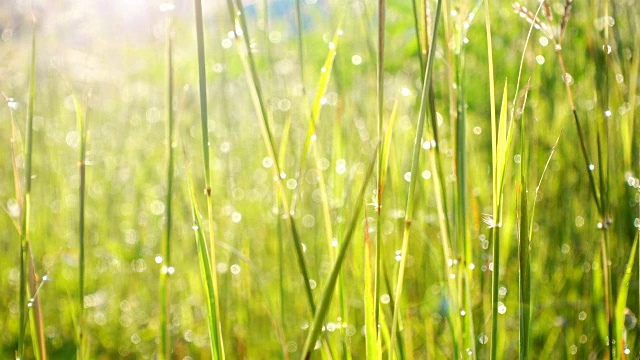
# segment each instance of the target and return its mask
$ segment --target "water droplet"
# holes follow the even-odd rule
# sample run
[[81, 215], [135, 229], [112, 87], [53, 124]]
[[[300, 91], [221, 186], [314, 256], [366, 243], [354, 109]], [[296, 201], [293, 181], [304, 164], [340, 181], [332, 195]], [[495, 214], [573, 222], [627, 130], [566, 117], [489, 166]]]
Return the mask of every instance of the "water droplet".
[[482, 333], [478, 336], [478, 340], [480, 344], [484, 344], [483, 345], [488, 343], [488, 336], [486, 334]]
[[395, 260], [397, 261], [401, 261], [402, 255], [400, 254], [402, 254], [401, 250], [396, 250], [395, 255]]
[[337, 32], [338, 36], [342, 36], [344, 32], [343, 31], [342, 29], [338, 29]]
[[477, 126], [473, 128], [473, 133], [476, 135], [480, 135], [482, 132], [482, 128], [479, 126]]
[[167, 272], [169, 275], [173, 275], [175, 272], [175, 268], [172, 266], [167, 268]]
[[315, 280], [311, 279], [309, 281], [309, 285], [311, 289], [315, 289], [317, 285], [317, 282]]
[[237, 275], [241, 272], [241, 268], [240, 265], [236, 264], [234, 264], [230, 266], [230, 270], [232, 274]]
[[199, 229], [198, 225], [193, 225], [192, 228], [193, 230], [197, 231]]
[[545, 36], [541, 36], [539, 39], [539, 44], [540, 42], [541, 46], [546, 47], [548, 45], [549, 41], [547, 37]]
[[588, 168], [591, 172], [592, 171], [595, 169], [595, 166], [592, 164], [589, 164]]
[[499, 292], [499, 296], [504, 297], [507, 295], [507, 291], [508, 291], [506, 287], [504, 286], [500, 286], [499, 289], [498, 294]]
[[587, 316], [587, 313], [584, 311], [582, 311], [580, 312], [578, 317], [580, 321], [582, 321], [586, 320]]
[[579, 216], [576, 216], [575, 223], [577, 227], [581, 227], [583, 226], [585, 221], [583, 217]]
[[630, 350], [627, 346], [626, 348], [625, 346], [624, 353], [628, 355], [628, 353], [629, 355], [631, 351]]
[[470, 263], [469, 265], [469, 269], [472, 270], [476, 269], [475, 268], [475, 264], [474, 263]]
[[576, 345], [571, 345], [570, 347], [570, 351], [571, 355], [575, 355], [577, 353], [577, 349], [578, 350]]
[[584, 335], [584, 334], [580, 336], [580, 342], [581, 344], [585, 344], [586, 343], [588, 339], [586, 335]]
[[324, 67], [323, 67], [320, 69], [322, 73], [325, 73], [326, 72], [326, 68]]
[[410, 89], [409, 89], [405, 87], [404, 86], [401, 90], [401, 92], [402, 96], [406, 96], [405, 97], [410, 95], [411, 93]]
[[163, 259], [161, 255], [156, 255], [155, 259], [155, 263], [159, 264], [162, 263]]
[[507, 307], [503, 304], [505, 303], [499, 302], [498, 305], [498, 313], [501, 314], [505, 314], [507, 310]]
[[356, 66], [361, 65], [363, 60], [361, 56], [356, 54], [357, 55], [353, 55], [351, 59], [352, 64]]
[[49, 279], [50, 278], [46, 275], [44, 275], [42, 279], [42, 281], [48, 281]]
[[269, 157], [264, 157], [262, 161], [262, 166], [266, 168], [270, 168], [273, 164], [274, 163], [273, 159]]
[[536, 61], [539, 65], [543, 65], [545, 63], [545, 59], [544, 56], [540, 55], [537, 55], [536, 57]]
[[380, 302], [383, 304], [389, 304], [390, 302], [390, 295], [388, 294], [383, 294], [382, 296], [381, 294]]
[[422, 175], [423, 179], [428, 180], [430, 179], [432, 174], [431, 173], [429, 170], [424, 170], [422, 173]]
[[332, 241], [331, 245], [334, 247], [337, 247], [338, 245], [338, 240], [334, 238]]
[[406, 172], [404, 175], [404, 180], [408, 182], [411, 182], [411, 172]]
[[466, 352], [470, 357], [473, 353], [472, 350], [468, 348], [467, 347]]
[[611, 110], [607, 109], [604, 113], [605, 117], [611, 117], [612, 113]]
[[460, 313], [461, 316], [465, 316], [466, 315], [466, 311], [465, 310], [461, 310]]
[[456, 275], [453, 273], [451, 273], [449, 277], [451, 278], [449, 279], [455, 279]]
[[611, 54], [612, 50], [610, 45], [605, 44], [604, 46], [603, 44], [603, 50], [607, 55]]

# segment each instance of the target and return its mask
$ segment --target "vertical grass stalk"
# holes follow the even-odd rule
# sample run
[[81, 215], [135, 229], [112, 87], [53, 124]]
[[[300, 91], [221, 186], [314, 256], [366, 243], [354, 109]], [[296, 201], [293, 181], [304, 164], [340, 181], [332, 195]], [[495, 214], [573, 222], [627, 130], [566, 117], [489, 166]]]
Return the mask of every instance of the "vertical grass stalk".
[[159, 356], [161, 360], [167, 360], [171, 358], [170, 315], [170, 307], [169, 276], [168, 269], [172, 266], [171, 255], [171, 235], [172, 213], [173, 177], [174, 170], [173, 165], [174, 120], [173, 101], [173, 69], [172, 46], [172, 24], [169, 16], [167, 16], [166, 43], [166, 70], [165, 116], [166, 133], [165, 143], [165, 148], [167, 161], [166, 168], [166, 199], [165, 197], [166, 209], [164, 235], [162, 250], [162, 258], [163, 266], [161, 267], [160, 278], [160, 345]]
[[389, 351], [389, 360], [393, 359], [396, 345], [396, 337], [399, 314], [406, 262], [411, 225], [413, 214], [416, 186], [419, 176], [418, 165], [419, 167], [420, 150], [422, 147], [422, 138], [427, 111], [428, 93], [431, 84], [432, 76], [433, 63], [435, 59], [435, 53], [438, 24], [440, 20], [442, 5], [443, 0], [437, 0], [435, 16], [433, 26], [433, 39], [430, 45], [424, 81], [422, 88], [420, 107], [418, 118], [418, 125], [414, 141], [412, 155], [411, 176], [406, 206], [401, 253], [401, 260], [399, 266], [397, 279], [394, 294], [395, 301], [391, 326], [391, 345]]
[[214, 358], [224, 359], [223, 341], [221, 331], [217, 279], [215, 248], [214, 231], [212, 190], [210, 161], [208, 125], [207, 98], [207, 87], [205, 57], [202, 12], [201, 0], [194, 0], [195, 9], [198, 61], [200, 114], [201, 120], [203, 157], [205, 177], [205, 192], [207, 199], [209, 243], [208, 249], [209, 253], [208, 259], [210, 262], [208, 267], [212, 272], [211, 277], [213, 289], [209, 295], [214, 297], [213, 301], [215, 305], [211, 319], [215, 323], [210, 326], [212, 330], [211, 336], [212, 348]]
[[22, 202], [22, 213], [20, 239], [20, 270], [19, 303], [18, 301], [20, 322], [19, 326], [18, 350], [19, 358], [24, 359], [27, 320], [27, 311], [28, 311], [26, 299], [27, 291], [26, 287], [27, 283], [27, 279], [26, 258], [29, 238], [30, 224], [29, 220], [30, 214], [30, 204], [32, 175], [33, 124], [33, 120], [35, 93], [35, 83], [36, 69], [35, 65], [36, 53], [36, 22], [34, 17], [33, 24], [32, 47], [30, 69], [30, 73], [27, 118], [25, 130], [25, 141], [23, 153], [25, 161], [24, 180], [25, 184]]

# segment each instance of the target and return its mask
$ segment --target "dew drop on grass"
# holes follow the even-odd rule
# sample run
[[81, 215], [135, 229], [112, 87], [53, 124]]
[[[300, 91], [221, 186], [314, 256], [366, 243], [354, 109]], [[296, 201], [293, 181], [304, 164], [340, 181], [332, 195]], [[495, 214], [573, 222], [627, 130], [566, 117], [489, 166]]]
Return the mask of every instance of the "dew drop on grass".
[[317, 282], [315, 280], [311, 279], [309, 281], [309, 285], [311, 289], [315, 289], [317, 286]]
[[583, 217], [579, 216], [576, 216], [575, 223], [577, 227], [581, 227], [583, 226], [585, 221]]
[[540, 42], [541, 46], [546, 47], [548, 45], [549, 41], [547, 37], [545, 36], [541, 36], [539, 39], [539, 44]]
[[611, 117], [612, 113], [610, 109], [606, 109], [604, 113], [605, 117]]
[[537, 55], [536, 57], [536, 61], [539, 65], [543, 65], [545, 63], [545, 59], [544, 56], [540, 55]]
[[480, 135], [482, 132], [482, 128], [479, 126], [477, 126], [473, 128], [473, 133], [476, 135]]
[[506, 287], [504, 286], [502, 286], [500, 287], [498, 292], [500, 297], [504, 297], [506, 296], [508, 291]]
[[460, 313], [460, 315], [464, 317], [466, 315], [466, 311], [465, 310], [461, 310]]
[[198, 225], [193, 225], [192, 228], [195, 232], [196, 231], [199, 229]]
[[163, 259], [161, 255], [156, 255], [155, 260], [154, 258], [155, 262], [155, 263], [159, 264], [162, 263]]
[[357, 66], [361, 65], [363, 60], [361, 56], [357, 54], [352, 56], [351, 61], [353, 65]]
[[584, 335], [584, 334], [580, 336], [580, 342], [581, 344], [585, 344], [586, 343], [588, 339], [586, 335]]
[[592, 164], [589, 164], [588, 168], [591, 172], [592, 171], [595, 169], [595, 166]]
[[467, 355], [471, 356], [473, 353], [471, 349], [467, 348], [466, 351]]
[[411, 93], [410, 89], [409, 89], [405, 87], [404, 86], [401, 90], [401, 94], [406, 97], [410, 95]]
[[167, 272], [169, 275], [173, 275], [175, 272], [175, 268], [172, 266], [171, 266], [167, 268]]
[[273, 164], [273, 159], [269, 157], [264, 157], [262, 161], [262, 166], [265, 168], [271, 168], [271, 167]]
[[578, 350], [576, 345], [571, 345], [570, 347], [570, 351], [571, 355], [575, 355], [577, 353], [577, 349]]
[[488, 343], [488, 336], [486, 334], [482, 333], [478, 336], [478, 340], [480, 344], [484, 344], [483, 345]]
[[580, 312], [578, 317], [580, 321], [582, 321], [586, 320], [587, 316], [587, 313], [583, 311]]
[[627, 346], [626, 348], [625, 346], [624, 353], [628, 355], [629, 353], [630, 355], [630, 350]]
[[424, 170], [422, 173], [422, 175], [423, 179], [428, 180], [431, 178], [431, 172], [428, 170]]
[[380, 302], [385, 305], [390, 303], [390, 295], [388, 294], [383, 294], [382, 296], [381, 294]]
[[232, 274], [237, 275], [241, 272], [241, 268], [240, 265], [236, 264], [232, 264], [234, 265], [231, 265], [230, 270]]
[[505, 303], [499, 302], [498, 305], [498, 313], [501, 314], [505, 314], [507, 310], [507, 307], [503, 304]]
[[411, 172], [406, 172], [404, 175], [404, 180], [408, 182], [411, 182]]
[[44, 281], [48, 281], [49, 279], [50, 278], [46, 275], [44, 275], [42, 279], [43, 283]]

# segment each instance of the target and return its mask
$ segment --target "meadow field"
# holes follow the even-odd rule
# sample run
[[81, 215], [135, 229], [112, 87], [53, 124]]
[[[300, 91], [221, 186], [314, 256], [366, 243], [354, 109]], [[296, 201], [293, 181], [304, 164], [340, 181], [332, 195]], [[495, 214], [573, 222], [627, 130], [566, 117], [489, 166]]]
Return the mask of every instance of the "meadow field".
[[638, 237], [640, 230], [640, 35], [640, 9], [634, 0], [522, 0], [518, 3], [498, 0], [229, 0], [225, 1], [157, 0], [4, 0], [0, 6], [0, 165], [0, 357], [4, 359], [609, 359], [640, 359], [640, 289]]

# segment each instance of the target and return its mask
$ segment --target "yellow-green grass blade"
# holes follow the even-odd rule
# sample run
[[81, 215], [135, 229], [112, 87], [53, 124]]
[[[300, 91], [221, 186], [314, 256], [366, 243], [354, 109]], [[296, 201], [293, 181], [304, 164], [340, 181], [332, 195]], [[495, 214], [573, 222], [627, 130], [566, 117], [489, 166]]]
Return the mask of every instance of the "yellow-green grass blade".
[[[255, 62], [251, 48], [250, 39], [245, 17], [243, 5], [241, 0], [235, 0], [235, 4], [230, 0], [228, 2], [230, 14], [234, 14], [235, 23], [242, 29], [242, 35], [244, 46], [244, 52], [241, 51], [243, 67], [254, 106], [268, 155], [275, 161], [272, 170], [278, 191], [280, 191], [283, 208], [289, 228], [292, 234], [297, 261], [303, 278], [307, 300], [312, 314], [317, 310], [314, 301], [307, 267], [302, 244], [294, 218], [291, 215], [289, 205], [285, 195], [285, 189], [280, 172], [281, 166], [278, 161], [279, 157], [276, 151], [272, 134], [268, 119], [265, 103]], [[239, 42], [241, 40], [236, 36]]]
[[193, 229], [195, 234], [200, 270], [203, 283], [208, 314], [208, 324], [212, 355], [214, 359], [224, 359], [224, 350], [220, 341], [220, 325], [216, 310], [218, 300], [214, 288], [213, 278], [215, 275], [212, 269], [204, 231], [202, 230], [201, 217], [201, 213], [198, 208], [192, 177], [188, 162], [186, 163], [191, 215], [193, 219]]
[[173, 147], [174, 137], [173, 83], [173, 59], [172, 36], [172, 25], [170, 17], [167, 15], [166, 36], [166, 70], [165, 116], [165, 132], [166, 136], [165, 140], [166, 164], [166, 194], [165, 203], [166, 210], [164, 228], [164, 235], [162, 247], [162, 261], [163, 265], [160, 272], [160, 308], [159, 312], [160, 328], [160, 341], [158, 355], [161, 360], [166, 360], [171, 358], [170, 309], [169, 308], [170, 299], [169, 284], [169, 275], [167, 270], [172, 266], [171, 251], [172, 200], [173, 196], [173, 179], [174, 167], [173, 163], [174, 153]]
[[623, 339], [623, 332], [625, 320], [625, 310], [627, 306], [627, 301], [629, 289], [631, 283], [634, 265], [638, 242], [638, 232], [636, 232], [635, 240], [630, 251], [624, 275], [620, 284], [616, 301], [615, 314], [616, 335], [616, 339], [618, 339], [617, 348], [618, 349], [616, 354], [617, 358], [622, 358], [623, 354], [625, 354], [624, 349], [625, 345]]
[[23, 194], [22, 207], [22, 213], [20, 239], [21, 244], [20, 251], [20, 273], [19, 296], [19, 315], [20, 319], [18, 345], [18, 353], [21, 359], [24, 359], [27, 321], [27, 304], [26, 300], [27, 290], [27, 271], [25, 262], [26, 260], [30, 228], [30, 206], [32, 175], [33, 124], [34, 112], [36, 66], [35, 62], [36, 56], [36, 22], [34, 18], [33, 23], [32, 45], [31, 54], [30, 73], [27, 118], [25, 130], [25, 140], [23, 152], [24, 158], [24, 180], [25, 186]]
[[303, 347], [302, 355], [302, 359], [309, 359], [314, 346], [322, 329], [322, 324], [327, 314], [341, 269], [358, 222], [359, 214], [363, 204], [367, 185], [373, 173], [374, 166], [376, 162], [374, 157], [374, 161], [371, 161], [365, 174], [364, 180], [353, 208], [353, 213], [346, 229], [330, 274], [322, 293], [318, 308], [315, 314]]
[[87, 133], [86, 122], [81, 104], [77, 96], [72, 94], [74, 109], [76, 114], [77, 130], [80, 139], [79, 144], [78, 163], [80, 179], [79, 194], [79, 220], [78, 224], [79, 246], [79, 282], [78, 287], [79, 323], [79, 342], [77, 351], [78, 359], [82, 359], [87, 350], [83, 348], [85, 343], [84, 324], [85, 326], [84, 313], [85, 270], [85, 212], [86, 190], [86, 164], [85, 166]]
[[438, 0], [436, 5], [435, 16], [432, 34], [434, 34], [429, 51], [427, 62], [426, 72], [422, 86], [420, 106], [418, 117], [418, 123], [412, 151], [411, 176], [407, 197], [401, 251], [401, 258], [394, 292], [395, 301], [391, 326], [391, 343], [388, 355], [388, 359], [392, 359], [395, 353], [397, 329], [399, 316], [404, 277], [410, 234], [410, 229], [413, 216], [417, 180], [419, 176], [418, 168], [419, 164], [420, 152], [422, 148], [422, 138], [424, 130], [427, 113], [428, 101], [428, 95], [431, 84], [433, 71], [433, 65], [435, 58], [436, 36], [442, 10], [442, 0]]
[[34, 349], [33, 350], [34, 356], [36, 360], [47, 360], [46, 340], [44, 332], [44, 326], [42, 310], [40, 299], [38, 292], [37, 277], [31, 246], [28, 242], [27, 246], [28, 250], [28, 270], [29, 294], [30, 300], [29, 300], [31, 333], [32, 341]]
[[365, 213], [364, 230], [364, 302], [365, 332], [366, 354], [367, 359], [378, 359], [377, 348], [377, 330], [375, 314], [374, 295], [375, 297], [374, 280], [373, 282], [374, 271], [371, 259], [371, 243], [369, 233], [368, 221]]

